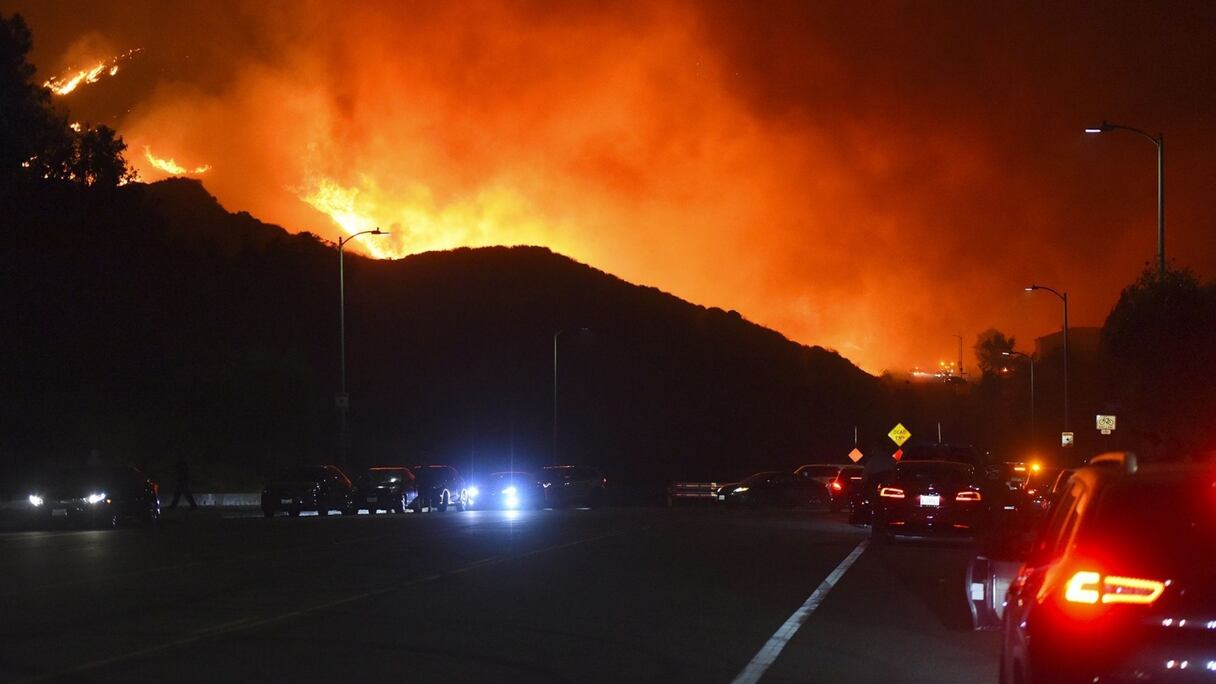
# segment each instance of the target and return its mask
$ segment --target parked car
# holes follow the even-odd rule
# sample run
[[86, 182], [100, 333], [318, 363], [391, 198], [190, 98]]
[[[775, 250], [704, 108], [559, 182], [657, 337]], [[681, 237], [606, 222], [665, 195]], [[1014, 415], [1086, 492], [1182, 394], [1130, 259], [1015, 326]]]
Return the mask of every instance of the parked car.
[[880, 485], [874, 504], [872, 531], [874, 537], [881, 539], [902, 535], [974, 535], [982, 530], [986, 519], [987, 509], [974, 468], [966, 463], [950, 461], [913, 461], [899, 463], [891, 477]]
[[842, 510], [852, 498], [855, 488], [861, 487], [864, 469], [860, 466], [845, 466], [840, 469], [836, 477], [832, 479], [828, 486], [829, 502], [830, 508], [833, 512]]
[[1019, 574], [1010, 586], [1005, 602], [1001, 681], [1027, 684], [1105, 681], [1209, 681], [1216, 667], [1216, 600], [1211, 553], [1216, 544], [1216, 466], [1138, 466], [1131, 454], [1108, 454], [1097, 457], [1071, 475]]
[[765, 506], [788, 507], [804, 506], [819, 500], [820, 483], [807, 479], [799, 478], [788, 472], [772, 471], [764, 471], [752, 475], [740, 482], [724, 494], [724, 504], [735, 506], [761, 507]]
[[341, 469], [333, 465], [288, 466], [265, 484], [261, 497], [261, 507], [265, 517], [271, 517], [280, 512], [285, 512], [292, 516], [297, 516], [303, 511], [316, 511], [318, 515], [325, 516], [335, 509], [350, 516], [357, 512], [352, 497], [352, 484]]
[[545, 505], [545, 490], [536, 476], [528, 472], [509, 471], [493, 473], [478, 484], [479, 494], [474, 503], [477, 509], [497, 509], [512, 510], [526, 508], [539, 508]]
[[543, 467], [538, 476], [545, 493], [545, 504], [551, 507], [576, 506], [597, 507], [603, 503], [607, 481], [601, 472], [591, 467], [567, 465], [557, 465]]
[[353, 506], [357, 509], [366, 509], [370, 514], [374, 514], [379, 510], [398, 513], [403, 513], [412, 506], [414, 500], [417, 496], [415, 477], [409, 469], [403, 466], [376, 466], [366, 470], [356, 478], [352, 493]]
[[126, 466], [87, 466], [64, 470], [43, 478], [33, 486], [27, 498], [36, 522], [43, 525], [60, 522], [98, 527], [115, 527], [126, 521], [155, 522], [160, 517], [159, 486], [137, 468]]
[[425, 509], [443, 512], [452, 506], [462, 511], [472, 505], [478, 492], [473, 488], [467, 488], [464, 480], [456, 469], [448, 465], [431, 464], [429, 465], [415, 465], [410, 468], [415, 477], [417, 496], [413, 502], [414, 510], [420, 512]]

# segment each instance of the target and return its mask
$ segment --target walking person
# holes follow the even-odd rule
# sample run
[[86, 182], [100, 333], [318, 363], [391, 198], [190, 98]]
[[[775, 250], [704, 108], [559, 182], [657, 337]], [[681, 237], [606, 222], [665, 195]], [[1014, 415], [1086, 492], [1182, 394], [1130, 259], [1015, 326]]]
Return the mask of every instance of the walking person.
[[177, 477], [176, 485], [172, 501], [168, 508], [175, 510], [183, 494], [190, 506], [191, 510], [197, 509], [197, 504], [190, 489], [190, 482], [189, 463], [185, 455], [179, 454], [175, 466]]

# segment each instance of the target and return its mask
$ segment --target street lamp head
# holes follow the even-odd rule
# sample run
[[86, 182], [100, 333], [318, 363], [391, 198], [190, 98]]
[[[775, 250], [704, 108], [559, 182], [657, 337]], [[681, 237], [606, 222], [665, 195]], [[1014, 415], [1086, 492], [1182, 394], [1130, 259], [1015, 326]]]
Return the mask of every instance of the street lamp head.
[[1003, 351], [1001, 352], [1002, 356], [1010, 357], [1013, 356], [1013, 352], [1009, 351]]
[[1029, 285], [1024, 288], [1025, 291], [1030, 292], [1039, 289], [1039, 286], [1035, 285]]
[[1085, 133], [1090, 134], [1098, 134], [1109, 131], [1111, 127], [1109, 123], [1104, 120], [1100, 126], [1096, 126], [1086, 127], [1084, 130]]
[[383, 231], [378, 227], [371, 231], [371, 234], [376, 235], [388, 235], [391, 233], [384, 231]]

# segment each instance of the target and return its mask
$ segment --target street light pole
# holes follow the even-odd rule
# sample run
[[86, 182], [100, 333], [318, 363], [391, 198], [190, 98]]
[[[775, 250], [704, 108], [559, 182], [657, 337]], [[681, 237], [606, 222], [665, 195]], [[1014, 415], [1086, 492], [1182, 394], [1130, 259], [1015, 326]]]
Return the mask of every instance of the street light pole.
[[[553, 336], [553, 397], [552, 444], [552, 462], [554, 465], [558, 464], [558, 346], [558, 340], [561, 334], [569, 331], [566, 329], [560, 329]], [[589, 329], [585, 327], [578, 329], [578, 332], [585, 332]]]
[[1035, 367], [1034, 356], [1016, 351], [1006, 351], [1001, 353], [1007, 357], [1019, 357], [1024, 358], [1028, 361], [1029, 367], [1030, 391], [1030, 440], [1033, 452], [1036, 442], [1035, 376]]
[[1024, 289], [1030, 291], [1042, 290], [1051, 293], [1061, 300], [1063, 305], [1063, 336], [1064, 358], [1063, 368], [1064, 372], [1064, 432], [1070, 431], [1069, 414], [1069, 374], [1068, 370], [1069, 352], [1068, 296], [1067, 292], [1062, 293], [1050, 287], [1038, 285], [1030, 285]]
[[349, 402], [346, 383], [346, 358], [344, 298], [344, 247], [354, 239], [365, 234], [378, 235], [390, 235], [377, 228], [373, 230], [361, 231], [345, 237], [340, 236], [337, 245], [339, 265], [339, 305], [340, 347], [340, 383], [339, 392], [335, 399], [335, 403], [340, 415], [339, 454], [340, 465], [345, 469], [347, 465], [349, 445], [349, 424], [348, 420]]
[[1157, 259], [1159, 276], [1164, 276], [1166, 269], [1165, 244], [1164, 172], [1164, 144], [1163, 133], [1159, 133], [1155, 136], [1137, 128], [1103, 121], [1100, 126], [1084, 128], [1084, 132], [1090, 134], [1098, 134], [1114, 130], [1125, 130], [1139, 135], [1151, 141], [1157, 147], [1157, 202], [1158, 206], [1157, 215], [1158, 241]]

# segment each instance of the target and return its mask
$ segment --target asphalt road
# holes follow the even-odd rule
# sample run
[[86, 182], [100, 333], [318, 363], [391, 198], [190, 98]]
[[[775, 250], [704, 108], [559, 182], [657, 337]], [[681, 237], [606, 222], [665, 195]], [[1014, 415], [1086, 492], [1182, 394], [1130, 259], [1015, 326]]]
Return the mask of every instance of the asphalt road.
[[[0, 681], [140, 682], [469, 680], [563, 682], [682, 681], [731, 682], [745, 670], [777, 632], [867, 535], [833, 515], [803, 511], [760, 512], [706, 509], [614, 509], [590, 511], [473, 512], [318, 518], [234, 519], [180, 513], [155, 527], [97, 531], [7, 532], [0, 536]], [[762, 682], [983, 682], [996, 680], [999, 635], [971, 631], [963, 586], [967, 546], [905, 542], [865, 547], [763, 673]]]

